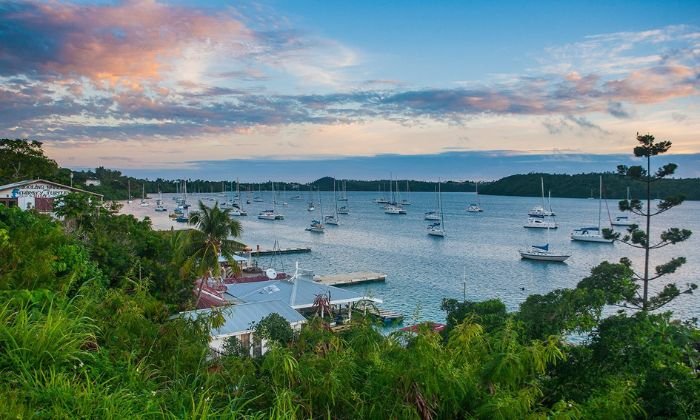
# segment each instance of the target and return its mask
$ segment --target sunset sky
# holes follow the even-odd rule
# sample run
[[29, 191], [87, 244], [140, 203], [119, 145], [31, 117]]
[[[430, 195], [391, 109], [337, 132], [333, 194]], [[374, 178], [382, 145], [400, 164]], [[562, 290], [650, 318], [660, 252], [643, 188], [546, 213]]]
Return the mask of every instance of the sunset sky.
[[[402, 177], [490, 178], [517, 172], [550, 169], [540, 163], [556, 161], [573, 172], [611, 165], [619, 154], [629, 154], [637, 131], [673, 141], [673, 153], [683, 155], [686, 176], [700, 176], [700, 1], [525, 2], [405, 1], [75, 1], [0, 2], [0, 137], [37, 139], [44, 142], [49, 155], [63, 165], [76, 168], [103, 166], [151, 176], [233, 177], [254, 180], [276, 173], [298, 179], [332, 175], [364, 178], [403, 169]], [[420, 171], [414, 162], [426, 162]]]

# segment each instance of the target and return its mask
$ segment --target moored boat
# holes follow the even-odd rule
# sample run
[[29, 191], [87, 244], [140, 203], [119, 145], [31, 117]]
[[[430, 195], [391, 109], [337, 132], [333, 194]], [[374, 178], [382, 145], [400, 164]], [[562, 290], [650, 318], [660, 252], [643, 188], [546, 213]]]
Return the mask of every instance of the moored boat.
[[563, 253], [554, 252], [549, 250], [549, 243], [544, 245], [533, 245], [528, 249], [523, 250], [519, 250], [522, 259], [527, 259], [540, 261], [559, 262], [563, 262], [571, 256]]

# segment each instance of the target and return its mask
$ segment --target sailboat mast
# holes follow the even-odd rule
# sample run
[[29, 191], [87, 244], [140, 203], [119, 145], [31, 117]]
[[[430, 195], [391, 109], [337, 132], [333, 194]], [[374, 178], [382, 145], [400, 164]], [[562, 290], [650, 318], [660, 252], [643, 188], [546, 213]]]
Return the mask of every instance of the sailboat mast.
[[599, 205], [598, 230], [600, 233], [601, 226], [601, 222], [602, 202], [602, 176], [600, 176], [599, 179]]
[[444, 217], [442, 205], [441, 192], [441, 185], [439, 181], [438, 186], [438, 195], [439, 207], [441, 222], [441, 228], [444, 233], [445, 228], [444, 223]]
[[541, 190], [542, 204], [542, 208], [545, 209], [544, 191], [544, 188], [543, 177], [541, 177]]

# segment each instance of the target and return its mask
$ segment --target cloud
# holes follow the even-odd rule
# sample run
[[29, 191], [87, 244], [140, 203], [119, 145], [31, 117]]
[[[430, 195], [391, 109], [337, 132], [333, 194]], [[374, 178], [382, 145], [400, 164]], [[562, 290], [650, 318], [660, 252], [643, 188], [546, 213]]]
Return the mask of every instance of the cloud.
[[631, 117], [631, 113], [626, 110], [621, 102], [617, 102], [611, 101], [613, 102], [609, 102], [607, 110], [609, 114], [610, 114], [617, 118], [626, 119]]
[[621, 119], [630, 119], [635, 107], [699, 95], [700, 71], [697, 65], [700, 48], [700, 32], [689, 26], [675, 26], [648, 31], [595, 35], [576, 43], [550, 48], [540, 67], [520, 75], [452, 87], [414, 88], [390, 77], [372, 77], [362, 72], [363, 54], [336, 41], [301, 32], [267, 10], [204, 9], [149, 1], [130, 0], [97, 5], [35, 1], [0, 4], [0, 123], [33, 137], [58, 140], [81, 139], [184, 138], [211, 134], [238, 133], [297, 125], [333, 125], [385, 120], [413, 126], [429, 121], [459, 124], [493, 115], [545, 117], [543, 125], [552, 135], [564, 132], [609, 134], [591, 114], [606, 113]]
[[208, 14], [196, 9], [166, 5], [153, 1], [138, 1], [132, 0], [110, 5], [81, 5], [65, 3], [43, 2], [11, 3], [0, 6], [0, 75], [26, 74], [49, 78], [76, 78], [85, 77], [95, 82], [136, 86], [145, 81], [161, 79], [165, 72], [172, 71], [172, 61], [180, 56], [187, 47], [210, 48], [212, 44], [224, 45], [232, 56], [248, 53], [248, 45], [256, 36], [241, 22], [222, 14]]

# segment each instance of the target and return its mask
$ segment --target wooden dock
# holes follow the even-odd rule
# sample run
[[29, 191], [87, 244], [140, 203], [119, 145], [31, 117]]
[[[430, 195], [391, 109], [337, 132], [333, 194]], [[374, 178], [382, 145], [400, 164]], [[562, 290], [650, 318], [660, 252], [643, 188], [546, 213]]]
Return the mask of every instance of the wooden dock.
[[377, 282], [384, 282], [387, 276], [386, 274], [375, 272], [353, 272], [349, 273], [344, 273], [328, 275], [320, 275], [314, 276], [314, 281], [325, 285], [336, 286], [359, 284]]
[[250, 251], [251, 255], [255, 257], [262, 256], [267, 256], [277, 254], [291, 254], [310, 253], [312, 248], [304, 247], [300, 247], [298, 248], [292, 248], [270, 249], [255, 249]]

